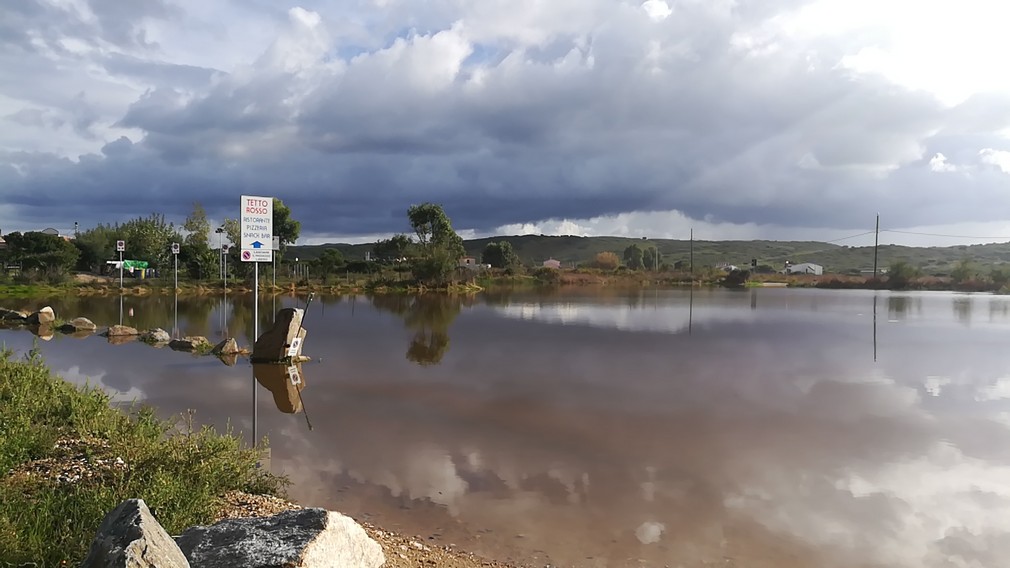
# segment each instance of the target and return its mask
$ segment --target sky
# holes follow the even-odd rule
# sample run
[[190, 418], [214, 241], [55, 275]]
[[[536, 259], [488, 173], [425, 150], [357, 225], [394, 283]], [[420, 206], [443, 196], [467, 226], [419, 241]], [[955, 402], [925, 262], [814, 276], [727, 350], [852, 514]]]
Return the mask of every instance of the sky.
[[85, 228], [156, 213], [180, 223], [199, 201], [215, 223], [238, 214], [241, 194], [282, 198], [303, 226], [301, 243], [366, 242], [410, 229], [405, 212], [412, 203], [440, 203], [464, 237], [516, 234], [617, 235], [687, 239], [777, 239], [833, 240], [852, 245], [872, 244], [875, 215], [881, 215], [881, 242], [931, 246], [1010, 241], [1010, 76], [1003, 72], [1010, 42], [1002, 24], [1010, 18], [1010, 4], [994, 0], [385, 0], [14, 0], [4, 3], [0, 20], [0, 231]]

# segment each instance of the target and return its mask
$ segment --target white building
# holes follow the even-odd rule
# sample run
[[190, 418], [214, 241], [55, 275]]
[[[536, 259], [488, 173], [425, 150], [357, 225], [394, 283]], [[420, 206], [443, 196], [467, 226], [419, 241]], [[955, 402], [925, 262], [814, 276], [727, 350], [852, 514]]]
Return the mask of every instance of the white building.
[[543, 266], [548, 268], [557, 269], [561, 269], [561, 261], [551, 258], [543, 262]]
[[799, 263], [801, 264], [790, 265], [786, 268], [786, 272], [790, 274], [800, 274], [823, 275], [823, 266], [812, 263]]

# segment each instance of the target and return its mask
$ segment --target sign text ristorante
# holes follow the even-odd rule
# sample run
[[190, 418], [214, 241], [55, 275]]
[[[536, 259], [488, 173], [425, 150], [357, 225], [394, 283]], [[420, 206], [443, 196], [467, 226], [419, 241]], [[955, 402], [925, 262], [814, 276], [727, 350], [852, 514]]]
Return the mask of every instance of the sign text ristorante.
[[250, 196], [242, 195], [241, 200], [241, 241], [240, 245], [241, 253], [240, 257], [242, 261], [251, 262], [272, 262], [272, 242], [273, 238], [272, 229], [273, 201], [271, 197]]

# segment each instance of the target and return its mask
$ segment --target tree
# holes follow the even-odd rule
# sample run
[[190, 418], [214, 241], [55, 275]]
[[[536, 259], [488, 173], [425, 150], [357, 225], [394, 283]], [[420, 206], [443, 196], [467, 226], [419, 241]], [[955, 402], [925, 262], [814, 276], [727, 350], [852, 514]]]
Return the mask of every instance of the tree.
[[625, 264], [629, 269], [638, 270], [643, 267], [643, 258], [644, 254], [641, 248], [636, 244], [632, 244], [625, 249], [624, 254], [624, 260]]
[[989, 278], [995, 289], [1000, 290], [1004, 288], [1010, 281], [1010, 271], [997, 267], [993, 267], [990, 271]]
[[79, 233], [73, 243], [80, 253], [77, 265], [78, 270], [98, 272], [106, 261], [116, 259], [115, 248], [116, 235], [112, 227], [100, 224], [94, 228]]
[[50, 276], [62, 276], [72, 270], [76, 264], [80, 254], [77, 247], [62, 237], [38, 232], [29, 232], [23, 233], [16, 232], [8, 234], [5, 238], [7, 244], [6, 257], [9, 262], [20, 262], [23, 271], [39, 273]]
[[408, 219], [417, 236], [422, 256], [414, 265], [415, 276], [423, 282], [438, 284], [447, 282], [456, 271], [460, 257], [465, 253], [462, 240], [452, 227], [451, 222], [440, 205], [429, 203], [411, 206], [408, 211]]
[[316, 259], [315, 263], [322, 276], [324, 282], [328, 281], [328, 277], [339, 269], [345, 262], [342, 254], [335, 248], [326, 248], [321, 252], [320, 256]]
[[147, 217], [136, 218], [114, 228], [117, 238], [126, 241], [126, 258], [149, 261], [151, 268], [164, 268], [172, 266], [170, 244], [181, 240], [180, 236], [171, 223], [166, 222], [163, 215], [153, 213]]
[[907, 287], [910, 283], [912, 279], [918, 276], [918, 270], [906, 262], [902, 261], [896, 261], [891, 264], [888, 270], [888, 287], [892, 289], [902, 289]]
[[607, 270], [616, 270], [620, 265], [620, 261], [616, 253], [610, 252], [601, 252], [596, 255], [592, 264], [597, 268]]
[[659, 270], [662, 263], [662, 255], [655, 246], [651, 246], [644, 249], [642, 262], [645, 269], [650, 270]]
[[194, 202], [192, 212], [186, 219], [183, 225], [183, 229], [188, 233], [185, 238], [184, 242], [199, 247], [209, 248], [210, 223], [207, 218], [205, 210], [199, 202]]
[[499, 242], [491, 242], [487, 244], [482, 254], [481, 262], [489, 265], [494, 268], [505, 269], [515, 268], [521, 263], [511, 244], [507, 241], [501, 241]]
[[970, 259], [964, 257], [951, 272], [951, 279], [956, 284], [962, 284], [974, 278], [975, 274], [975, 270]]
[[192, 211], [183, 224], [183, 228], [187, 233], [180, 248], [180, 259], [191, 278], [204, 279], [212, 277], [218, 269], [215, 265], [219, 261], [218, 252], [210, 247], [210, 236], [211, 226], [204, 209], [199, 202], [194, 202]]
[[[282, 258], [288, 244], [293, 244], [298, 238], [300, 234], [300, 222], [291, 218], [291, 210], [279, 198], [273, 198], [273, 214], [272, 218], [273, 228], [273, 235], [279, 238], [280, 244], [280, 253]], [[240, 241], [232, 241], [236, 245], [240, 244]]]
[[413, 244], [412, 239], [406, 235], [402, 234], [398, 234], [386, 240], [379, 240], [373, 247], [372, 253], [376, 260], [387, 261], [391, 260], [394, 261], [407, 257]]

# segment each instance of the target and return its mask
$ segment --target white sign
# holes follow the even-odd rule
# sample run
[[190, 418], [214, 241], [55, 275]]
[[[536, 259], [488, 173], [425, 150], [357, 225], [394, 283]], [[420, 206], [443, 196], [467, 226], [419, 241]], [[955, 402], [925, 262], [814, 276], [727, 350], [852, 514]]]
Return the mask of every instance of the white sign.
[[296, 337], [292, 339], [292, 342], [288, 348], [287, 353], [287, 357], [297, 357], [300, 353], [302, 342], [302, 337]]
[[221, 248], [221, 252], [226, 254], [229, 250], [229, 245], [227, 244], [222, 244]]
[[241, 260], [245, 262], [272, 262], [272, 243], [273, 239], [272, 224], [273, 205], [271, 197], [250, 196], [245, 195], [241, 197], [241, 233], [240, 246], [242, 253]]
[[292, 385], [296, 386], [302, 382], [302, 381], [298, 367], [294, 365], [290, 365], [287, 370], [290, 382]]
[[180, 250], [180, 246], [179, 243], [172, 243], [171, 248], [172, 254], [179, 254]]
[[117, 252], [121, 252], [125, 251], [125, 241], [123, 240], [117, 240], [116, 247]]
[[280, 250], [280, 237], [278, 236], [273, 236], [272, 241], [272, 250], [276, 251]]

